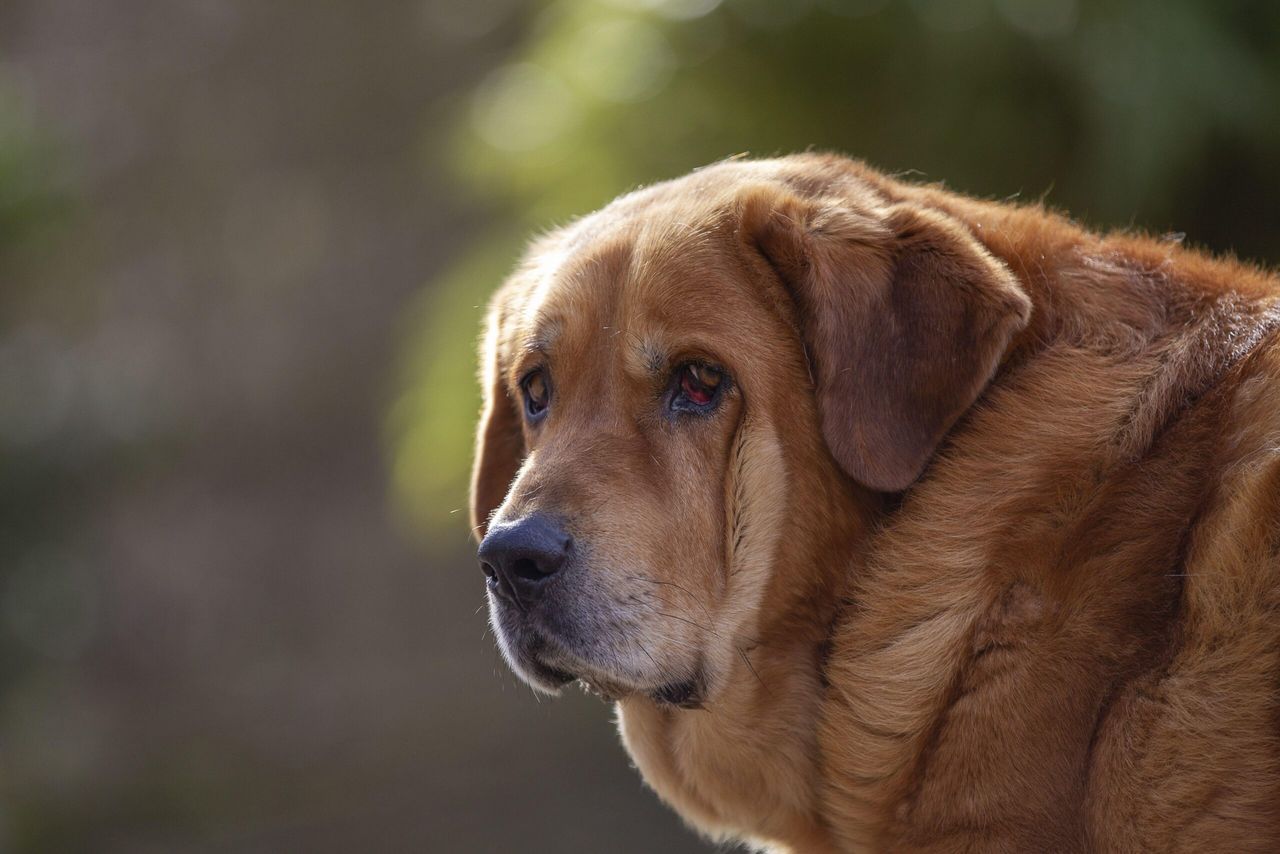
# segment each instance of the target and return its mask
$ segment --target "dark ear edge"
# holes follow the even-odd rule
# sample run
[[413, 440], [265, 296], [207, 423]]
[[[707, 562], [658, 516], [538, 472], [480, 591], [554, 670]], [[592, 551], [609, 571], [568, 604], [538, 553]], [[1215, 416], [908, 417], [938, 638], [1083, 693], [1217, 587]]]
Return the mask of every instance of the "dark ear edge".
[[503, 291], [494, 298], [487, 320], [487, 327], [480, 350], [481, 378], [484, 401], [477, 432], [471, 487], [470, 515], [473, 535], [479, 540], [485, 535], [491, 517], [504, 500], [511, 483], [515, 478], [525, 454], [523, 427], [518, 409], [508, 394], [502, 372], [501, 328], [505, 318], [505, 301]]
[[849, 475], [871, 489], [895, 493], [909, 487], [920, 475], [955, 421], [976, 401], [996, 371], [1014, 337], [1029, 321], [1031, 303], [1007, 267], [993, 256], [954, 218], [919, 205], [903, 202], [866, 213], [857, 212], [840, 199], [803, 199], [789, 192], [773, 189], [751, 194], [741, 207], [744, 234], [771, 266], [791, 294], [801, 325], [801, 335], [813, 367], [824, 438], [834, 458]]

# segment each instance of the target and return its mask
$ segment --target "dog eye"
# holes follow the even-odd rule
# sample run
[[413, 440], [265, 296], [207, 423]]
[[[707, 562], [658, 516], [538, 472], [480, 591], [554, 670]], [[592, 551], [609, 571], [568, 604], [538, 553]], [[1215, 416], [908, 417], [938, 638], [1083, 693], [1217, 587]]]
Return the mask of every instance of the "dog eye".
[[672, 399], [672, 408], [676, 410], [703, 412], [710, 410], [717, 401], [724, 379], [724, 373], [704, 363], [692, 362], [684, 365], [677, 370], [677, 387]]
[[521, 385], [523, 391], [526, 414], [530, 420], [537, 420], [544, 414], [548, 406], [550, 392], [543, 370], [535, 370], [526, 376]]

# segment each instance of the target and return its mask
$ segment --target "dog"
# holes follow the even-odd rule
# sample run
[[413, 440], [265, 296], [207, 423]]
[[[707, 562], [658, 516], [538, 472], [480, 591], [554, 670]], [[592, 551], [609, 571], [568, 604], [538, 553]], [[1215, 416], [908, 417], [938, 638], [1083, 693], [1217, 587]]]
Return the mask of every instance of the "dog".
[[537, 240], [492, 302], [482, 348], [484, 398], [471, 494], [492, 623], [506, 661], [534, 689], [553, 693], [575, 679], [617, 705], [621, 737], [647, 783], [689, 823], [709, 836], [781, 851], [1280, 851], [1280, 280], [1261, 269], [1135, 234], [1096, 235], [1042, 206], [985, 201], [896, 179], [842, 156], [815, 153], [764, 160], [729, 160], [632, 193]]

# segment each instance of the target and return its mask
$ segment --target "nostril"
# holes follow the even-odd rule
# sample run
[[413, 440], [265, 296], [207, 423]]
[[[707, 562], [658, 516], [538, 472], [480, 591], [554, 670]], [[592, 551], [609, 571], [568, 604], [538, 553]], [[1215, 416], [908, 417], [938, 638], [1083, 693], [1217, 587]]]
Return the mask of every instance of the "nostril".
[[522, 579], [530, 581], [541, 581], [547, 574], [543, 573], [534, 560], [527, 558], [522, 558], [514, 561], [511, 565], [511, 570], [512, 574]]
[[477, 551], [477, 559], [486, 578], [486, 584], [490, 593], [515, 603], [519, 607], [529, 605], [549, 588], [547, 581], [568, 563], [575, 539], [557, 523], [539, 514], [533, 514], [517, 521], [491, 526]]

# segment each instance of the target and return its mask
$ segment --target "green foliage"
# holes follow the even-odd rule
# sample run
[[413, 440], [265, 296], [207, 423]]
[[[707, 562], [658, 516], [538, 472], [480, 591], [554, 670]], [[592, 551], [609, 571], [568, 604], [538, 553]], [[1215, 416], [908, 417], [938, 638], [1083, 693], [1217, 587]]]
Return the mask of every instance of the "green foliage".
[[[58, 215], [66, 202], [56, 190], [55, 159], [52, 144], [40, 132], [17, 96], [0, 76], [0, 262], [31, 243], [38, 232]], [[0, 305], [7, 295], [0, 287]]]
[[[1280, 4], [1204, 3], [1197, 0], [831, 0], [779, 3], [772, 0], [562, 0], [541, 7], [520, 50], [475, 89], [452, 130], [447, 149], [455, 171], [500, 212], [496, 233], [538, 229], [596, 207], [627, 189], [739, 152], [761, 155], [814, 148], [847, 151], [887, 170], [907, 170], [979, 196], [1041, 198], [1096, 225], [1186, 231], [1193, 241], [1274, 261], [1278, 250], [1258, 215], [1280, 192], [1280, 174], [1273, 155], [1280, 143]], [[399, 407], [393, 429], [398, 484], [411, 516], [436, 531], [462, 499], [475, 408], [473, 351], [479, 308], [500, 279], [499, 251], [487, 244], [482, 265], [469, 258], [445, 278], [410, 363], [410, 388], [427, 383], [436, 409]]]
[[491, 238], [472, 248], [436, 288], [424, 295], [420, 309], [414, 313], [404, 390], [387, 419], [394, 454], [392, 476], [399, 512], [408, 532], [416, 531], [420, 522], [426, 519], [432, 536], [448, 525], [462, 536], [468, 515], [464, 493], [475, 419], [481, 408], [475, 361], [480, 324], [486, 295], [480, 283], [496, 283], [505, 275], [520, 244], [520, 237], [507, 232]]

